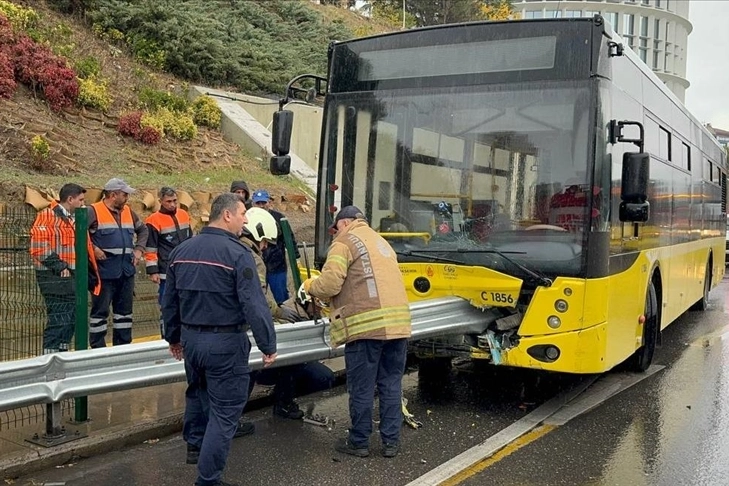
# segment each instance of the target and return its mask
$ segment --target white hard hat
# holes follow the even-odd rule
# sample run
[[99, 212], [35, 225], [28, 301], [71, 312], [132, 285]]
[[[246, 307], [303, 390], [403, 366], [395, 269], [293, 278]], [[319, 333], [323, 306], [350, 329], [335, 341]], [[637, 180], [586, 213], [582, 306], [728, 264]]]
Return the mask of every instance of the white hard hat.
[[278, 236], [278, 230], [276, 222], [274, 218], [266, 209], [254, 207], [245, 212], [248, 222], [243, 226], [253, 239], [259, 242], [265, 240], [274, 244]]

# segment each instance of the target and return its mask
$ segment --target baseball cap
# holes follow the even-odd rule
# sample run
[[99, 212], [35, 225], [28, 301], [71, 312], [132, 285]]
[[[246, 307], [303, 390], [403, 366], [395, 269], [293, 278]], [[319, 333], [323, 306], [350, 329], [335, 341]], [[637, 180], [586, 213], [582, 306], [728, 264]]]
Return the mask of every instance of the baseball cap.
[[338, 222], [343, 219], [365, 219], [364, 215], [360, 209], [355, 206], [347, 206], [342, 208], [336, 216], [332, 224], [329, 228], [331, 230], [335, 230]]
[[267, 190], [263, 189], [259, 189], [254, 192], [252, 196], [252, 201], [254, 204], [260, 202], [269, 202], [271, 198]]
[[127, 194], [131, 194], [136, 191], [131, 187], [123, 180], [119, 178], [112, 178], [106, 183], [104, 187], [104, 191], [110, 192], [115, 191], [121, 191]]

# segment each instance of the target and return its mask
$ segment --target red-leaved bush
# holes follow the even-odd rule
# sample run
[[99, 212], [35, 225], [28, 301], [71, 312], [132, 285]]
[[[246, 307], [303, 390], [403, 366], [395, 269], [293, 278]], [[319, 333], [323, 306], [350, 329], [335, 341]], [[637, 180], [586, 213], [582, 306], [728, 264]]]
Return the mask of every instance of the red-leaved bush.
[[120, 118], [117, 129], [120, 134], [133, 137], [137, 141], [150, 145], [154, 145], [160, 142], [162, 135], [158, 130], [151, 126], [143, 127], [141, 125], [141, 121], [143, 114], [141, 111], [134, 111], [123, 114]]
[[11, 98], [16, 88], [16, 83], [14, 79], [14, 72], [12, 63], [9, 58], [4, 52], [0, 51], [0, 98]]
[[15, 38], [12, 26], [6, 17], [0, 14], [0, 51], [5, 51], [6, 47], [12, 46], [15, 42]]
[[65, 60], [55, 54], [46, 46], [35, 42], [25, 34], [16, 35], [13, 45], [8, 46], [9, 55], [14, 67], [15, 79], [20, 82], [28, 85], [34, 90], [41, 89], [52, 110], [58, 111], [76, 102], [79, 91], [79, 86], [75, 71], [69, 68]]
[[122, 114], [119, 120], [117, 128], [120, 134], [136, 138], [141, 130], [141, 125], [140, 125], [142, 114], [141, 110]]
[[150, 126], [146, 126], [148, 127], [143, 127], [136, 138], [140, 142], [150, 145], [155, 145], [160, 142], [161, 138], [161, 133], [157, 130]]
[[68, 106], [72, 106], [77, 100], [79, 93], [79, 86], [76, 74], [73, 70], [67, 67], [49, 66], [40, 71], [39, 79], [41, 83], [44, 95], [52, 110], [59, 111]]

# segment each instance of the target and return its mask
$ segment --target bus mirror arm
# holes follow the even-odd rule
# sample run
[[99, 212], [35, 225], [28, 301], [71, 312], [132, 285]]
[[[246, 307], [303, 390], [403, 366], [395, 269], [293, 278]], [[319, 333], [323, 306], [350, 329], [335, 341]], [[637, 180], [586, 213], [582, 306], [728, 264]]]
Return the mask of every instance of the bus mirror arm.
[[[623, 121], [611, 120], [609, 127], [609, 136], [611, 145], [619, 142], [622, 143], [632, 143], [638, 146], [640, 152], [644, 152], [644, 127], [640, 122], [627, 120]], [[639, 130], [639, 134], [638, 138], [629, 138], [623, 135], [623, 129], [627, 126], [637, 126]]]

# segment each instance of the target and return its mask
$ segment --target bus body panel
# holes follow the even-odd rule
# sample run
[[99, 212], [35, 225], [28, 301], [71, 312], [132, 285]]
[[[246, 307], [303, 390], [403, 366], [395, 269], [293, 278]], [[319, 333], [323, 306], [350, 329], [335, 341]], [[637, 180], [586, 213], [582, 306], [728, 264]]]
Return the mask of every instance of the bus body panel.
[[[469, 356], [505, 365], [574, 373], [601, 373], [624, 361], [642, 346], [643, 316], [649, 282], [653, 279], [659, 300], [661, 330], [703, 297], [706, 265], [711, 261], [711, 288], [724, 276], [726, 216], [726, 158], [717, 143], [627, 46], [620, 56], [610, 44], [623, 41], [598, 17], [591, 19], [549, 20], [444, 26], [334, 44], [330, 64], [330, 91], [324, 107], [317, 215], [316, 263], [323, 264], [327, 246], [326, 229], [337, 207], [354, 204], [363, 209], [372, 224], [399, 252], [401, 269], [411, 301], [455, 294], [501, 319], [520, 320], [516, 328], [488, 327], [502, 342], [499, 350], [480, 336], [429, 340], [415, 352], [438, 356]], [[620, 222], [622, 155], [642, 150], [650, 154], [649, 219], [646, 223]], [[645, 127], [644, 146], [610, 142], [609, 124], [612, 120], [637, 121]], [[460, 44], [466, 54], [482, 44], [485, 52], [517, 52], [513, 61], [505, 55], [468, 64], [455, 62]], [[556, 346], [560, 356], [552, 361], [535, 357], [534, 348]], [[553, 57], [550, 65], [529, 49], [535, 38], [544, 44], [538, 50]], [[387, 63], [407, 55], [413, 65]]]

